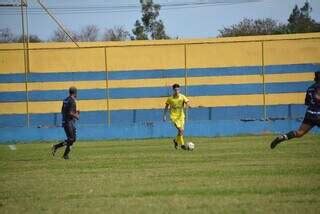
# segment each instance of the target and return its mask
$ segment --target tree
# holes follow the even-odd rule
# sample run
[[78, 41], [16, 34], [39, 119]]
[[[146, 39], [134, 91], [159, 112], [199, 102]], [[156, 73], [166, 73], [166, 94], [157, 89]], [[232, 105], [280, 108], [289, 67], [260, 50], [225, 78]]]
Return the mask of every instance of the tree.
[[[57, 29], [53, 32], [53, 36], [51, 37], [50, 41], [61, 42], [71, 41], [67, 34], [62, 30], [59, 28]], [[78, 37], [76, 33], [77, 32], [71, 32], [71, 34], [72, 38], [76, 41], [78, 41]]]
[[[15, 42], [22, 43], [24, 40], [23, 41], [23, 36], [18, 36], [13, 33], [12, 32], [9, 28], [3, 28], [5, 29], [0, 29], [0, 43], [11, 43]], [[43, 41], [36, 35], [31, 34], [30, 36], [29, 34], [29, 42], [34, 42], [32, 43], [41, 42]], [[27, 36], [24, 36], [25, 40], [25, 42], [27, 42]]]
[[162, 20], [158, 20], [160, 21], [154, 23], [153, 30], [151, 32], [151, 38], [156, 39], [170, 39], [170, 37], [166, 35], [165, 28], [163, 23]]
[[312, 7], [308, 1], [306, 1], [304, 5], [304, 6], [299, 9], [297, 5], [296, 4], [294, 8], [288, 19], [288, 29], [289, 33], [298, 33], [315, 32], [319, 32], [320, 30], [320, 23], [318, 23], [313, 19], [312, 19], [310, 15], [312, 11]]
[[11, 30], [8, 28], [2, 28], [4, 29], [0, 29], [0, 43], [5, 43], [14, 42], [15, 37]]
[[99, 29], [96, 25], [88, 25], [84, 27], [81, 30], [80, 34], [78, 36], [79, 41], [83, 41], [87, 42], [92, 41], [97, 41], [98, 37]]
[[316, 32], [320, 32], [320, 23], [316, 22], [315, 20], [311, 18], [311, 14], [312, 10], [310, 3], [306, 1], [303, 7], [299, 8], [296, 4], [293, 9], [288, 19], [288, 24], [281, 24], [276, 21], [269, 18], [264, 19], [260, 19], [254, 20], [245, 18], [237, 24], [233, 25], [230, 27], [226, 27], [219, 31], [219, 37], [236, 36], [258, 35], [281, 34], [297, 33]]
[[157, 39], [170, 39], [170, 37], [166, 34], [165, 29], [164, 23], [162, 22], [163, 21], [158, 19], [161, 7], [159, 4], [155, 4], [154, 5], [153, 0], [140, 0], [140, 2], [142, 9], [142, 17], [140, 22], [140, 20], [136, 20], [134, 27], [132, 31], [134, 35], [132, 39], [138, 40]]
[[[31, 34], [30, 36], [29, 34], [29, 42], [36, 43], [42, 42], [42, 40], [36, 35]], [[25, 41], [26, 43], [27, 39], [27, 36], [25, 36], [25, 40], [24, 41], [23, 36], [18, 37], [16, 40], [15, 38], [15, 42], [23, 43], [21, 42]]]
[[286, 33], [286, 29], [285, 25], [281, 24], [274, 20], [269, 18], [253, 20], [253, 19], [244, 18], [240, 23], [233, 25], [230, 27], [226, 27], [221, 30], [219, 30], [219, 37], [243, 36], [254, 35], [266, 35], [277, 34]]
[[131, 39], [134, 40], [148, 40], [148, 36], [146, 32], [145, 33], [145, 29], [144, 27], [139, 20], [136, 20], [135, 24], [135, 28], [132, 31], [135, 36], [136, 37], [132, 36]]
[[104, 34], [103, 39], [106, 41], [124, 41], [129, 39], [130, 37], [130, 33], [127, 31], [121, 26], [117, 26], [111, 29], [106, 29], [106, 30]]

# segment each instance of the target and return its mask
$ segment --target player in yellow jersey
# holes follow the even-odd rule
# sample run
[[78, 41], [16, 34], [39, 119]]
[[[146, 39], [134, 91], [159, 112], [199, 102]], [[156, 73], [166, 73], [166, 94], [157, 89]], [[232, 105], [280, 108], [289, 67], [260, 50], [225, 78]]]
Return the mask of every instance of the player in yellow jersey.
[[175, 84], [172, 86], [173, 90], [173, 95], [167, 99], [165, 106], [163, 118], [165, 122], [167, 118], [166, 119], [167, 112], [170, 106], [170, 118], [173, 123], [177, 129], [178, 132], [176, 137], [173, 141], [174, 145], [177, 150], [179, 143], [182, 149], [186, 149], [186, 147], [184, 143], [184, 137], [183, 139], [184, 131], [185, 116], [184, 109], [186, 107], [190, 107], [188, 103], [189, 101], [187, 97], [180, 93], [180, 88], [179, 84]]

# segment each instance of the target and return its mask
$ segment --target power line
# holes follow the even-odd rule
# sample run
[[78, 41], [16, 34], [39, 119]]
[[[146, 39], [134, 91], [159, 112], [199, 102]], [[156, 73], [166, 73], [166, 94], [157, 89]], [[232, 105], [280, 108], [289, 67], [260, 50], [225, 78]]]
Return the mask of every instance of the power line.
[[[51, 10], [56, 14], [81, 14], [85, 13], [89, 14], [96, 13], [104, 13], [127, 12], [141, 11], [141, 4], [122, 4], [124, 5], [112, 6], [108, 6], [104, 5], [98, 6], [77, 6], [73, 7], [67, 6], [68, 7], [57, 6], [53, 6], [47, 8]], [[193, 8], [206, 7], [218, 6], [223, 5], [228, 6], [226, 5], [231, 5], [260, 2], [264, 0], [243, 0], [239, 2], [235, 2], [233, 1], [229, 2], [213, 1], [203, 1], [198, 1], [189, 2], [165, 3], [161, 4], [161, 10], [185, 9]], [[45, 13], [40, 8], [36, 7], [29, 7], [29, 15], [40, 15]], [[13, 11], [2, 13], [0, 9], [0, 15], [17, 15], [18, 12]]]

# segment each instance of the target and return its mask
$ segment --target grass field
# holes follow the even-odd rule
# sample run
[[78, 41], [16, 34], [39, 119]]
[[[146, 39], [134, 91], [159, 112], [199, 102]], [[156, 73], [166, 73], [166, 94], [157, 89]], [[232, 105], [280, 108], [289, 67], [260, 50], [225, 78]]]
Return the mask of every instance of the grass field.
[[71, 159], [67, 161], [61, 159], [62, 150], [54, 158], [50, 154], [51, 143], [16, 144], [17, 150], [10, 150], [8, 145], [0, 145], [0, 213], [146, 213], [150, 214], [161, 213], [320, 213], [320, 148], [319, 135], [309, 135], [304, 138], [280, 145], [274, 150], [269, 150], [269, 142], [274, 136], [249, 136], [214, 138], [191, 138], [196, 145], [195, 151], [191, 152], [180, 150], [174, 150], [168, 139], [158, 139], [127, 141], [83, 142], [77, 142], [71, 154]]

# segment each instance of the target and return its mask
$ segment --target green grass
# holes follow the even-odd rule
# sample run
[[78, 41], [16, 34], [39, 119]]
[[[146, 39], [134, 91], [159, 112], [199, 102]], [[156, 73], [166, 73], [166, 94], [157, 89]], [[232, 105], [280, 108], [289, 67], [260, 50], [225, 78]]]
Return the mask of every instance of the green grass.
[[269, 143], [274, 136], [250, 136], [215, 138], [190, 138], [196, 145], [195, 151], [189, 152], [178, 150], [174, 150], [168, 139], [154, 139], [129, 141], [77, 142], [71, 154], [71, 159], [67, 161], [61, 159], [62, 150], [54, 158], [50, 154], [51, 143], [16, 144], [17, 150], [10, 150], [8, 145], [0, 145], [0, 213], [145, 213], [149, 214], [164, 213], [320, 213], [320, 148], [319, 135], [307, 135], [306, 137], [280, 145], [274, 150], [269, 150]]

